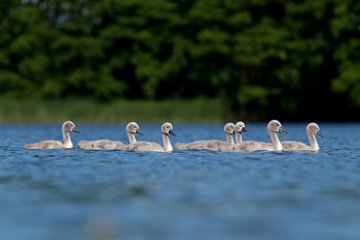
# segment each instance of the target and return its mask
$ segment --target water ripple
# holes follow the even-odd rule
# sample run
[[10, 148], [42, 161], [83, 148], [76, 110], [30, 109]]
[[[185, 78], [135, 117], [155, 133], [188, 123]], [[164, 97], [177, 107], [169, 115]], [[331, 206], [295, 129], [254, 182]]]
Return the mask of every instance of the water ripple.
[[[360, 209], [358, 205], [360, 198], [360, 175], [359, 144], [360, 125], [354, 124], [343, 126], [336, 124], [325, 124], [322, 131], [326, 137], [318, 140], [321, 147], [320, 152], [286, 152], [224, 153], [201, 150], [175, 151], [171, 153], [116, 151], [68, 150], [59, 149], [49, 150], [27, 150], [22, 147], [32, 140], [31, 135], [43, 139], [49, 137], [40, 131], [41, 125], [21, 127], [11, 126], [0, 126], [1, 130], [7, 138], [0, 143], [0, 230], [7, 239], [86, 239], [103, 231], [108, 231], [112, 239], [280, 239], [357, 239], [359, 235]], [[124, 127], [113, 125], [104, 128], [105, 133], [93, 131], [95, 140], [107, 136], [111, 139], [119, 139], [117, 129]], [[253, 125], [245, 138], [266, 141], [268, 137], [261, 130], [264, 126], [259, 123]], [[193, 124], [182, 128], [184, 132], [178, 132], [174, 142], [193, 141]], [[198, 131], [203, 131], [209, 139], [223, 138], [212, 129], [218, 125], [195, 125]], [[149, 124], [146, 136], [156, 136], [158, 129]], [[289, 131], [303, 130], [303, 124], [292, 124]], [[303, 134], [291, 136], [306, 141]], [[56, 126], [48, 126], [48, 133], [56, 130]], [[73, 141], [78, 142], [82, 136], [75, 135]], [[26, 130], [28, 134], [21, 133], [19, 129]], [[126, 141], [126, 136], [121, 136], [121, 141]], [[161, 138], [150, 139], [159, 142]], [[82, 132], [87, 130], [86, 125]]]

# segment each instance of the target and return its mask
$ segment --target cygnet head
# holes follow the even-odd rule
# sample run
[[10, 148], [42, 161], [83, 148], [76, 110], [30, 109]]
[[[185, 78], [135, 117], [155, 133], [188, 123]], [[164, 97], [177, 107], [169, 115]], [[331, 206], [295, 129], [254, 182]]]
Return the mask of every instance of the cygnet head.
[[224, 132], [227, 134], [231, 135], [235, 133], [235, 125], [232, 123], [227, 123], [224, 127]]
[[240, 121], [236, 123], [235, 126], [235, 131], [239, 133], [245, 132], [249, 132], [248, 131], [245, 127], [245, 124], [241, 121]]
[[76, 128], [74, 123], [70, 121], [66, 121], [62, 126], [62, 129], [66, 132], [75, 132], [80, 133]]
[[306, 129], [307, 132], [311, 134], [316, 134], [322, 137], [323, 137], [323, 136], [318, 125], [315, 123], [312, 123], [308, 124], [308, 125]]
[[267, 127], [268, 131], [271, 132], [279, 133], [279, 132], [285, 135], [287, 134], [287, 133], [283, 127], [282, 126], [280, 122], [276, 120], [271, 120], [273, 121], [270, 121]]
[[170, 134], [174, 136], [176, 136], [174, 132], [173, 131], [173, 127], [171, 123], [167, 122], [163, 124], [161, 128], [162, 133], [166, 135]]
[[126, 131], [131, 134], [132, 134], [136, 133], [141, 135], [142, 137], [143, 135], [143, 134], [140, 129], [137, 123], [133, 122], [129, 122], [131, 123], [128, 123], [126, 127]]

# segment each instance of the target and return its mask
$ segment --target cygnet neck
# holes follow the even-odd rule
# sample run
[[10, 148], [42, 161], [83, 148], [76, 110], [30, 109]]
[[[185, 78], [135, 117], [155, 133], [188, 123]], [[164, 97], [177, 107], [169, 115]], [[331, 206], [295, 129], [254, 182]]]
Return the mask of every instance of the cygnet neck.
[[233, 144], [234, 144], [234, 142], [232, 134], [226, 133], [225, 132], [226, 138], [226, 142]]
[[280, 141], [279, 140], [279, 139], [276, 132], [274, 132], [268, 129], [268, 132], [270, 137], [273, 144], [274, 151], [282, 151], [283, 149], [283, 148]]
[[73, 148], [73, 144], [71, 140], [69, 132], [65, 131], [64, 125], [62, 128], [62, 132], [64, 144], [65, 149], [66, 148]]
[[137, 142], [134, 134], [127, 131], [127, 135], [129, 140], [129, 144], [133, 144]]
[[168, 134], [162, 133], [163, 144], [164, 152], [169, 152], [173, 151], [173, 148], [170, 141]]
[[236, 139], [236, 143], [241, 143], [242, 141], [242, 136], [241, 132], [236, 132], [236, 136], [235, 134]]
[[319, 146], [316, 139], [315, 134], [313, 134], [309, 131], [311, 130], [307, 130], [307, 133], [310, 145], [310, 150], [317, 151], [319, 150]]

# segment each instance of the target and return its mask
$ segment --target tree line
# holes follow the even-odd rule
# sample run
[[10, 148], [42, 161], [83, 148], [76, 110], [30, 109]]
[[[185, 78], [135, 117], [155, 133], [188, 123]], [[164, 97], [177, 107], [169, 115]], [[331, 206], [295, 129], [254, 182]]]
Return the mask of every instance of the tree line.
[[255, 0], [251, 1], [239, 0], [101, 0], [9, 0], [0, 2], [0, 95], [5, 97], [52, 99], [79, 97], [90, 98], [100, 101], [110, 101], [118, 99], [149, 99], [154, 100], [171, 99], [220, 98], [224, 106], [224, 119], [262, 120], [272, 118], [280, 118], [284, 120], [315, 120], [319, 121], [360, 120], [360, 18], [360, 2], [355, 0]]

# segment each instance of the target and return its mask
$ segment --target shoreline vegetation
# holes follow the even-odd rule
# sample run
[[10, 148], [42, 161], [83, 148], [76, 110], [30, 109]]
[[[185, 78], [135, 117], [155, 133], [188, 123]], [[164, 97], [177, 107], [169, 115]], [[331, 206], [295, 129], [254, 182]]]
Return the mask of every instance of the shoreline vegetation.
[[221, 101], [217, 99], [172, 100], [157, 101], [153, 100], [118, 100], [108, 103], [103, 103], [88, 99], [41, 100], [37, 99], [14, 99], [0, 98], [0, 123], [56, 123], [68, 120], [78, 123], [126, 123], [132, 121], [147, 123], [164, 122], [168, 121], [175, 123], [219, 123], [223, 121], [223, 115]]
[[[68, 102], [70, 109], [61, 109], [65, 115], [84, 121], [109, 122], [126, 121], [128, 116], [143, 117], [137, 112], [118, 112], [120, 107], [133, 106], [142, 109], [148, 122], [167, 119], [174, 121], [232, 121], [237, 118], [246, 121], [265, 121], [276, 118], [286, 121], [360, 121], [360, 74], [359, 70], [360, 54], [360, 4], [357, 0], [299, 1], [260, 0], [252, 1], [196, 0], [166, 1], [154, 0], [107, 0], [103, 1], [87, 0], [80, 1], [64, 0], [8, 0], [0, 3], [0, 98], [31, 99], [43, 99], [45, 107], [25, 105], [24, 113], [17, 113], [17, 109], [11, 109], [2, 121], [31, 122], [40, 121], [51, 122], [63, 117], [58, 113], [47, 109], [48, 99], [91, 99], [103, 102], [110, 102], [122, 99], [165, 99], [174, 104], [173, 108], [167, 107], [165, 113], [153, 111], [166, 102], [155, 102], [154, 106], [147, 102], [126, 102], [100, 105], [91, 103], [87, 107]], [[183, 104], [174, 99], [221, 99], [222, 104], [215, 107], [204, 102], [194, 106], [200, 109], [183, 109], [193, 101]], [[70, 110], [77, 109], [84, 117]], [[31, 111], [39, 112], [39, 116], [33, 116]], [[56, 106], [63, 104], [49, 101]], [[99, 114], [92, 108], [99, 108]]]

